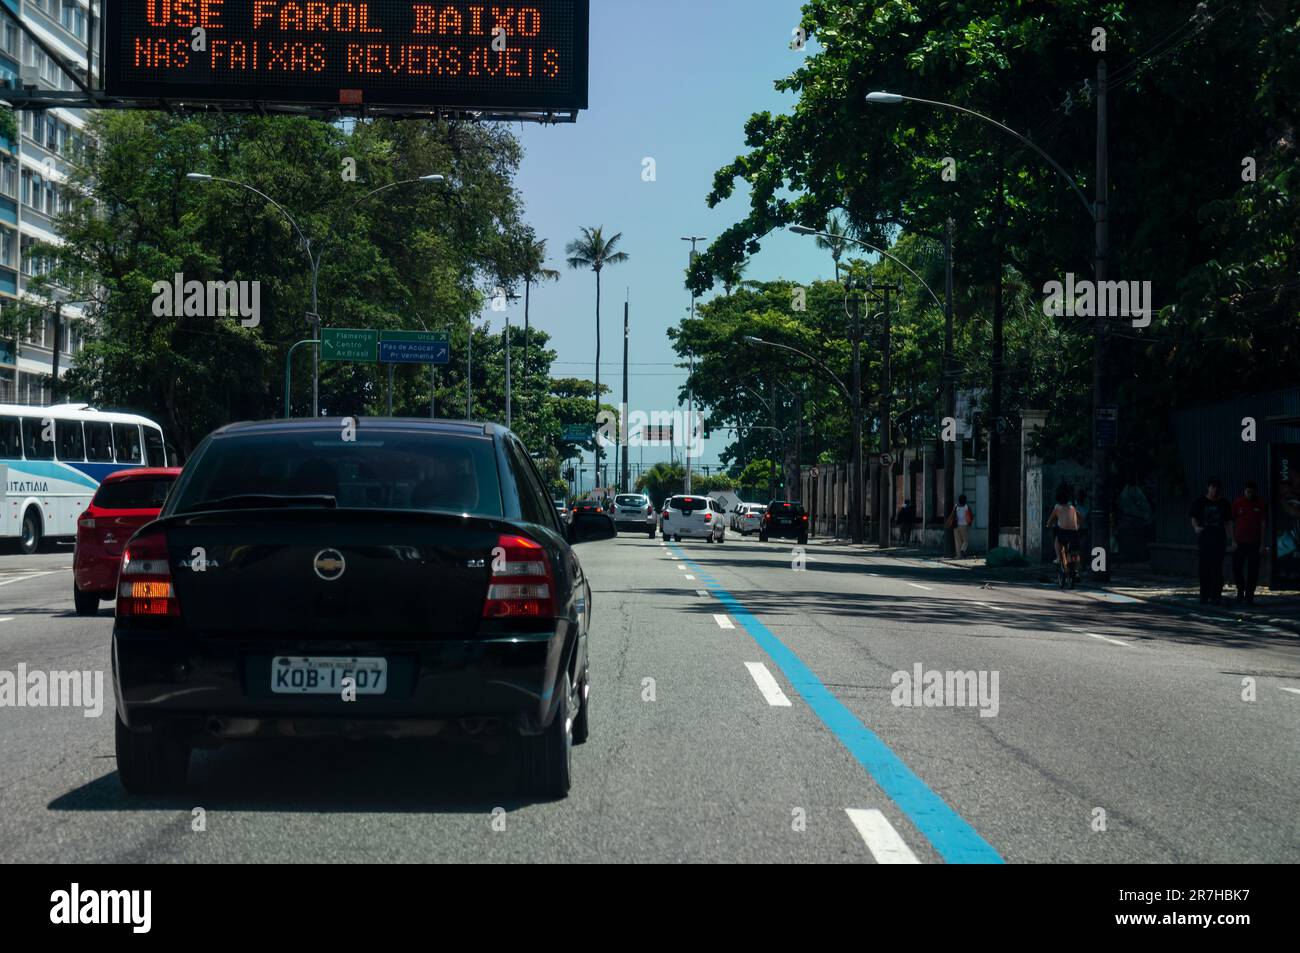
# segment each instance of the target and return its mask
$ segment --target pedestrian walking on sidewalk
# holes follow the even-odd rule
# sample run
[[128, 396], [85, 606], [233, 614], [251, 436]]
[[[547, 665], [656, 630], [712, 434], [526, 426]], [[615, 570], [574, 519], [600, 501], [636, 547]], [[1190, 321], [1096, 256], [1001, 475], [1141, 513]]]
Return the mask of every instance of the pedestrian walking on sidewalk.
[[1264, 531], [1268, 520], [1267, 508], [1259, 498], [1257, 484], [1252, 480], [1245, 483], [1243, 494], [1234, 501], [1231, 508], [1232, 535], [1235, 546], [1232, 556], [1232, 565], [1238, 603], [1253, 605], [1255, 591], [1259, 575], [1260, 555], [1264, 538]]
[[1222, 605], [1223, 567], [1225, 553], [1231, 543], [1232, 509], [1221, 496], [1221, 483], [1216, 477], [1208, 480], [1205, 494], [1194, 502], [1189, 512], [1189, 518], [1197, 539], [1201, 604]]
[[973, 524], [974, 518], [972, 509], [968, 504], [966, 495], [962, 494], [958, 498], [958, 502], [948, 516], [945, 522], [946, 528], [953, 528], [956, 554], [958, 559], [963, 558], [968, 544], [969, 527]]
[[897, 514], [896, 521], [899, 528], [901, 543], [904, 547], [910, 545], [914, 525], [916, 521], [916, 515], [912, 500], [907, 499]]

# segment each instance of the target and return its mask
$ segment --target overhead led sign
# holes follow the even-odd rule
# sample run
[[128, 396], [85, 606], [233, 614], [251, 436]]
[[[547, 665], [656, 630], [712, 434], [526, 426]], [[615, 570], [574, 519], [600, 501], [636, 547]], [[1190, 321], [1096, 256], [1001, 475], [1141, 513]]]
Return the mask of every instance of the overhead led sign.
[[216, 101], [229, 100], [318, 105], [411, 105], [479, 110], [570, 110], [587, 108], [588, 0], [531, 0], [521, 5], [456, 0], [345, 0], [108, 0], [104, 38], [105, 92], [107, 96]]

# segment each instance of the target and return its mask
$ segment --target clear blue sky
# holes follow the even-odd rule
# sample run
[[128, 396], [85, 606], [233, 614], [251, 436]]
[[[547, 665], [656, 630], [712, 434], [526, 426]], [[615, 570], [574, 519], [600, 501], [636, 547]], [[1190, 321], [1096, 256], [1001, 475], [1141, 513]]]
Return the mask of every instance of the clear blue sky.
[[[807, 54], [788, 47], [802, 5], [796, 0], [664, 0], [649, 6], [625, 0], [594, 0], [592, 5], [589, 107], [572, 126], [515, 125], [526, 153], [516, 182], [525, 200], [527, 220], [548, 243], [548, 266], [563, 272], [560, 281], [533, 289], [531, 320], [550, 334], [557, 353], [554, 375], [592, 378], [594, 367], [594, 275], [589, 271], [571, 271], [563, 261], [564, 247], [584, 225], [604, 225], [607, 234], [619, 231], [629, 262], [606, 269], [602, 277], [602, 382], [612, 386], [611, 404], [621, 400], [622, 302], [631, 288], [630, 408], [673, 410], [685, 376], [664, 332], [689, 312], [690, 299], [682, 281], [690, 246], [679, 238], [686, 235], [715, 236], [747, 213], [749, 193], [743, 189], [715, 210], [705, 204], [716, 170], [745, 150], [742, 128], [756, 110], [790, 111], [795, 99], [772, 88], [774, 80], [788, 75]], [[811, 239], [774, 233], [753, 259], [745, 278], [811, 280], [833, 277], [832, 261]], [[714, 464], [726, 440], [716, 434], [706, 445], [701, 463]], [[667, 447], [644, 449], [645, 464], [668, 459]], [[655, 158], [657, 181], [642, 181], [643, 158]], [[510, 308], [511, 323], [522, 323], [521, 301]], [[634, 447], [630, 460], [639, 461], [642, 452]], [[487, 312], [500, 328], [502, 315]]]

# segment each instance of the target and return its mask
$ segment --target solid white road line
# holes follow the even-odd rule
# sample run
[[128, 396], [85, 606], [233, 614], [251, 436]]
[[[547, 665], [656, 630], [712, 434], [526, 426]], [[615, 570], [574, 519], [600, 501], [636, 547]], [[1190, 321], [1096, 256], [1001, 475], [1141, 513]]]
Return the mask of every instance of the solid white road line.
[[792, 703], [784, 694], [777, 682], [762, 662], [746, 662], [745, 665], [763, 696], [770, 706], [779, 707], [791, 707]]
[[919, 584], [908, 582], [907, 585], [916, 588], [928, 591], [933, 591], [933, 587], [931, 587]]
[[723, 614], [714, 614], [713, 617], [718, 626], [723, 629], [735, 629], [734, 625], [727, 615]]
[[1130, 643], [1125, 642], [1110, 638], [1094, 633], [1083, 633], [1089, 636], [1111, 644], [1123, 647], [1132, 647]]
[[862, 809], [846, 808], [846, 813], [858, 831], [875, 860], [881, 864], [920, 864], [919, 860], [897, 833], [883, 813], [876, 809]]
[[46, 575], [52, 574], [60, 570], [49, 570], [51, 571], [32, 572], [13, 578], [0, 581], [0, 586], [6, 585]]
[[[1279, 686], [1284, 691], [1299, 695], [1300, 695], [1300, 689]], [[1, 621], [5, 620], [0, 620]]]

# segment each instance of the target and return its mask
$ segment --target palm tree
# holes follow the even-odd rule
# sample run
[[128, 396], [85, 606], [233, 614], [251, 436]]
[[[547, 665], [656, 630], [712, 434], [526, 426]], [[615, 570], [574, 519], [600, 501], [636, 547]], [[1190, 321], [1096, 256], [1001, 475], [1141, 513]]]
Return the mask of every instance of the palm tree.
[[743, 275], [750, 263], [750, 258], [744, 258], [735, 264], [725, 267], [722, 274], [725, 296], [730, 297], [732, 292], [732, 288], [743, 284]]
[[833, 238], [817, 237], [816, 241], [819, 248], [830, 250], [835, 266], [835, 280], [839, 283], [840, 277], [839, 263], [847, 244], [844, 239], [850, 234], [850, 228], [842, 221], [838, 215], [832, 215], [827, 224], [825, 230]]
[[[595, 377], [595, 414], [599, 416], [600, 388], [599, 370], [600, 364], [600, 275], [605, 265], [621, 264], [629, 259], [627, 253], [615, 249], [622, 236], [618, 232], [606, 239], [603, 234], [603, 226], [581, 227], [581, 236], [566, 245], [567, 264], [573, 269], [589, 268], [595, 272], [596, 280], [596, 354]], [[600, 475], [602, 458], [601, 446], [597, 438], [595, 445], [596, 473]]]
[[530, 288], [532, 283], [558, 280], [561, 274], [558, 270], [546, 268], [544, 263], [546, 256], [546, 239], [530, 241], [525, 245], [521, 275], [525, 284], [525, 326], [523, 364], [523, 381], [526, 385], [528, 371], [529, 317], [529, 308]]

